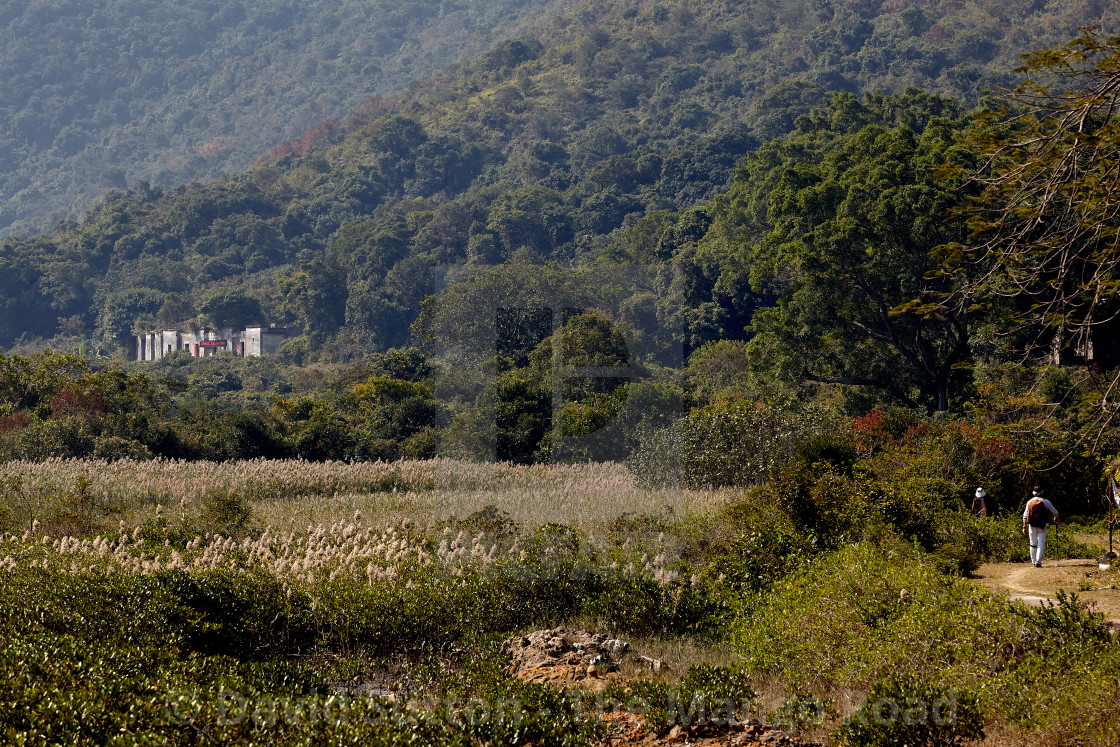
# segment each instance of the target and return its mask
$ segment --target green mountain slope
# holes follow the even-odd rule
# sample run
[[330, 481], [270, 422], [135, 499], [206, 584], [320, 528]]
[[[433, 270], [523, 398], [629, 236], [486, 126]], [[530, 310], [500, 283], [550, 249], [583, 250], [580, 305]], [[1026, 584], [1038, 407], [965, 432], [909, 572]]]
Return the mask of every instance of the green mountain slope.
[[145, 179], [164, 187], [238, 170], [278, 142], [437, 70], [453, 60], [482, 52], [526, 14], [537, 16], [550, 4], [543, 0], [468, 0], [437, 3], [387, 0], [216, 2], [209, 0], [134, 3], [121, 0], [13, 0], [0, 7], [0, 170], [0, 232], [34, 230], [59, 217], [75, 218], [108, 189]]
[[[9, 240], [0, 254], [0, 345], [54, 338], [55, 346], [90, 335], [123, 353], [130, 333], [187, 320], [296, 322], [309, 334], [288, 347], [294, 356], [344, 357], [404, 343], [423, 299], [440, 286], [447, 265], [488, 265], [510, 260], [583, 264], [606, 254], [616, 261], [685, 263], [710, 222], [705, 210], [687, 210], [724, 190], [736, 163], [761, 142], [790, 130], [796, 117], [830, 98], [834, 90], [900, 90], [911, 84], [975, 102], [982, 89], [1012, 82], [1016, 55], [1067, 39], [1079, 25], [1115, 25], [1115, 10], [1107, 3], [1003, 3], [789, 2], [778, 6], [757, 1], [643, 4], [592, 2], [414, 86], [393, 101], [364, 108], [288, 142], [235, 178], [166, 190], [147, 183], [114, 194], [79, 223], [60, 226], [53, 235]], [[712, 328], [697, 339], [742, 329], [742, 318], [711, 318], [711, 291], [686, 291], [691, 329]]]

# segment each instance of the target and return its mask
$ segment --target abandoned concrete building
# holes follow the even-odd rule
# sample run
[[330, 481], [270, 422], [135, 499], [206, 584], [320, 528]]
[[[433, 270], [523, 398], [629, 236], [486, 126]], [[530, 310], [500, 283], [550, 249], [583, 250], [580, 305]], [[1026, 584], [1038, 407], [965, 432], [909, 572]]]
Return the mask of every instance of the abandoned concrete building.
[[158, 360], [177, 351], [188, 351], [192, 357], [208, 357], [224, 351], [240, 357], [250, 357], [274, 353], [282, 342], [298, 332], [284, 327], [266, 326], [250, 326], [243, 329], [205, 327], [195, 331], [185, 328], [167, 329], [136, 336], [132, 360], [143, 361]]

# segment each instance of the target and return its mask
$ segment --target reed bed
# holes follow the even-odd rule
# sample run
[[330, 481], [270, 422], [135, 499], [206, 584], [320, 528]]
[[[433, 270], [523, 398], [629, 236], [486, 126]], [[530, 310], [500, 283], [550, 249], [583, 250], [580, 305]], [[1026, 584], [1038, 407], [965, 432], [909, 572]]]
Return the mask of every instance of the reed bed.
[[[448, 525], [434, 532], [423, 530], [407, 520], [398, 525], [375, 526], [357, 510], [350, 520], [308, 526], [302, 531], [278, 532], [269, 527], [258, 537], [233, 538], [215, 534], [197, 535], [185, 543], [171, 541], [177, 536], [166, 520], [128, 529], [122, 521], [118, 532], [88, 538], [52, 537], [34, 529], [18, 534], [0, 533], [0, 571], [27, 567], [62, 573], [153, 574], [165, 571], [205, 572], [215, 570], [246, 574], [266, 573], [297, 588], [312, 589], [325, 582], [358, 580], [371, 587], [379, 584], [402, 585], [408, 588], [437, 579], [464, 578], [504, 566], [506, 571], [526, 561], [539, 562], [558, 552], [569, 556], [571, 548], [543, 547], [529, 535], [519, 537], [483, 532], [471, 533]], [[591, 533], [568, 559], [605, 566], [623, 578], [648, 578], [666, 587], [681, 581], [679, 559], [662, 536], [647, 553], [612, 553], [609, 544]]]
[[499, 485], [487, 490], [455, 490], [394, 493], [362, 493], [331, 496], [311, 496], [293, 500], [260, 502], [252, 507], [261, 524], [285, 530], [296, 529], [309, 521], [332, 523], [357, 510], [382, 522], [398, 523], [409, 519], [433, 525], [451, 519], [463, 519], [493, 506], [523, 528], [554, 522], [584, 529], [600, 527], [626, 514], [647, 515], [675, 518], [711, 512], [728, 503], [737, 493], [733, 491], [643, 490], [623, 480], [614, 485], [608, 482], [572, 480], [569, 484], [546, 486]]
[[315, 522], [335, 523], [359, 511], [377, 522], [437, 522], [456, 517], [463, 518], [492, 505], [520, 524], [532, 526], [555, 521], [589, 529], [627, 513], [678, 516], [714, 511], [732, 499], [736, 491], [700, 491], [639, 488], [624, 465], [609, 463], [522, 466], [440, 459], [386, 463], [309, 462], [297, 460], [253, 460], [224, 463], [153, 460], [148, 461], [56, 459], [43, 462], [11, 462], [0, 464], [0, 504], [7, 530], [26, 529], [36, 518], [49, 524], [51, 516], [81, 512], [98, 522], [122, 517], [130, 526], [154, 515], [155, 507], [196, 507], [216, 493], [234, 495], [251, 506], [258, 525], [288, 532]]

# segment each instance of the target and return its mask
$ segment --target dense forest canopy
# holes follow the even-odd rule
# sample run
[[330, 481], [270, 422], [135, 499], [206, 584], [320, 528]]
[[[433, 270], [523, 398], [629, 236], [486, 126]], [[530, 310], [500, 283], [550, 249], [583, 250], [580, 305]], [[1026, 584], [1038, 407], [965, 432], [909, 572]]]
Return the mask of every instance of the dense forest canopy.
[[1067, 37], [1077, 25], [1111, 20], [1109, 3], [1070, 3], [1059, 9], [1028, 4], [920, 3], [802, 4], [669, 2], [648, 6], [591, 2], [525, 30], [472, 61], [457, 64], [395, 97], [323, 124], [274, 148], [272, 154], [236, 176], [180, 187], [154, 176], [108, 196], [78, 222], [60, 223], [51, 234], [9, 238], [1, 250], [0, 345], [68, 347], [81, 341], [123, 357], [131, 334], [182, 322], [213, 323], [242, 308], [269, 322], [295, 323], [305, 334], [287, 345], [292, 360], [343, 360], [406, 343], [423, 299], [445, 283], [445, 268], [519, 261], [670, 263], [673, 268], [656, 312], [679, 333], [688, 350], [720, 337], [743, 338], [755, 295], [737, 295], [709, 250], [695, 249], [713, 217], [703, 204], [726, 188], [737, 164], [759, 145], [794, 129], [796, 119], [838, 92], [895, 91], [914, 85], [948, 94], [968, 107], [985, 88], [1012, 81], [1015, 55]]
[[[1016, 55], [1060, 40], [1079, 25], [1109, 22], [1109, 3], [1076, 2], [1044, 7], [1037, 3], [845, 3], [745, 3], [722, 8], [667, 1], [648, 8], [630, 3], [558, 3], [545, 0], [455, 3], [308, 2], [137, 4], [105, 0], [52, 3], [28, 0], [7, 4], [0, 14], [0, 73], [5, 81], [0, 103], [0, 235], [41, 230], [61, 219], [74, 219], [107, 190], [146, 181], [164, 188], [237, 170], [279, 143], [440, 69], [483, 52], [498, 39], [524, 33], [549, 45], [557, 38], [574, 44], [569, 52], [586, 55], [595, 50], [599, 71], [618, 74], [584, 87], [627, 105], [652, 85], [668, 98], [698, 83], [716, 66], [721, 97], [758, 104], [756, 126], [765, 137], [787, 128], [792, 120], [786, 104], [814, 97], [817, 88], [898, 91], [912, 84], [974, 101], [981, 89], [1007, 83]], [[711, 24], [710, 39], [683, 45], [637, 21], [640, 15], [657, 23]], [[680, 114], [684, 121], [711, 115], [702, 108]], [[565, 11], [558, 28], [547, 26], [548, 17]], [[793, 88], [769, 91], [782, 81], [799, 81]], [[660, 78], [674, 60], [685, 66]]]

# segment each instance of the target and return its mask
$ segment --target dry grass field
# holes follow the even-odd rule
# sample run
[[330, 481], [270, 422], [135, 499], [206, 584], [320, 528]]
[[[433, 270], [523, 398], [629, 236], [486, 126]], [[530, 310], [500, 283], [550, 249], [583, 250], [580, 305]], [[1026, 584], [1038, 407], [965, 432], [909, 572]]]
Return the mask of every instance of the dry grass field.
[[481, 464], [445, 459], [421, 461], [354, 463], [256, 460], [231, 463], [156, 461], [53, 460], [39, 463], [11, 462], [0, 465], [5, 529], [12, 532], [38, 519], [45, 532], [54, 536], [71, 533], [72, 525], [81, 521], [113, 530], [121, 519], [131, 528], [156, 515], [157, 506], [170, 519], [179, 520], [196, 515], [209, 496], [232, 494], [246, 500], [258, 525], [280, 531], [305, 528], [309, 523], [329, 525], [361, 511], [372, 524], [411, 522], [430, 524], [466, 517], [491, 505], [525, 528], [553, 522], [590, 530], [625, 515], [655, 515], [673, 519], [713, 512], [742, 493], [735, 490], [642, 489], [636, 486], [628, 470], [620, 464], [538, 465]]

